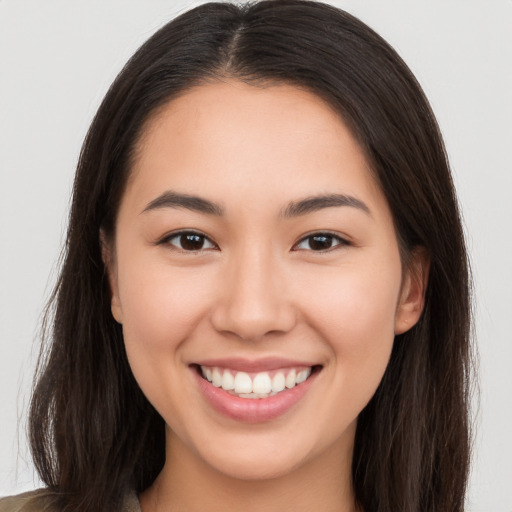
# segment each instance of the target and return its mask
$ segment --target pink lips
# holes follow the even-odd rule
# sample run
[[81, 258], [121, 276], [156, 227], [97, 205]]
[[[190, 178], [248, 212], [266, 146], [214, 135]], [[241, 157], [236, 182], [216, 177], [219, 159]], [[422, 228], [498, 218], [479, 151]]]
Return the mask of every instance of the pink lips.
[[[291, 389], [287, 389], [271, 397], [256, 399], [241, 398], [233, 395], [222, 389], [214, 386], [200, 375], [195, 367], [191, 367], [200, 390], [205, 398], [214, 409], [223, 415], [238, 421], [253, 423], [263, 422], [272, 420], [284, 414], [294, 406], [302, 399], [318, 376], [315, 371], [305, 382], [297, 385]], [[281, 368], [304, 366], [311, 366], [311, 364], [281, 359], [272, 358], [255, 361], [250, 361], [242, 359], [220, 359], [201, 361], [200, 365], [212, 367], [217, 366], [245, 372], [256, 372], [269, 371]]]

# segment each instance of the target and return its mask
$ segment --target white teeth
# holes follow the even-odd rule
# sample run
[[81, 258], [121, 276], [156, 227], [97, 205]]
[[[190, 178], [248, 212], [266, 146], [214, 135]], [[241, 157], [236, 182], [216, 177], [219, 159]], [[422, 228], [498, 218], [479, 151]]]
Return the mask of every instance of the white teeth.
[[296, 377], [296, 381], [298, 385], [299, 384], [303, 382], [308, 378], [311, 373], [311, 369], [309, 368], [310, 369], [303, 370], [298, 373]]
[[243, 372], [238, 372], [235, 377], [234, 382], [234, 389], [237, 394], [246, 393], [252, 393], [253, 389], [252, 388], [252, 382], [251, 378], [247, 373]]
[[252, 385], [252, 389], [253, 393], [266, 394], [272, 391], [272, 383], [268, 373], [258, 373], [254, 378]]
[[295, 369], [292, 369], [288, 374], [286, 377], [285, 382], [286, 387], [289, 388], [293, 388], [296, 384], [296, 373]]
[[241, 393], [237, 395], [238, 397], [251, 399], [266, 398], [270, 396], [271, 396], [275, 395], [271, 393]]
[[272, 380], [272, 392], [276, 392], [276, 393], [284, 390], [285, 386], [285, 377], [283, 373], [279, 372], [274, 375], [274, 376]]
[[234, 379], [233, 375], [228, 371], [224, 371], [222, 379], [222, 385], [221, 387], [225, 390], [232, 390], [235, 388]]
[[214, 368], [212, 374], [212, 384], [216, 387], [221, 387], [222, 383], [222, 376], [218, 368]]
[[201, 366], [201, 370], [204, 377], [214, 385], [242, 398], [254, 399], [257, 398], [267, 398], [285, 390], [286, 388], [290, 389], [303, 382], [311, 375], [311, 367], [297, 371], [295, 368], [276, 371], [272, 378], [267, 371], [254, 374], [252, 378], [248, 373], [215, 367], [214, 368]]

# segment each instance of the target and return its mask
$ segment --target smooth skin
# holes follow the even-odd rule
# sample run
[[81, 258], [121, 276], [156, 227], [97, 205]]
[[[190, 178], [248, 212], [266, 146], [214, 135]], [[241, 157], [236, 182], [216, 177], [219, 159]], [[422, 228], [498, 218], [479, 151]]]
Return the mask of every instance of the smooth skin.
[[[288, 85], [251, 86], [234, 80], [219, 81], [194, 88], [166, 105], [147, 122], [121, 204], [113, 241], [104, 240], [104, 257], [110, 275], [113, 317], [122, 324], [129, 362], [140, 388], [166, 421], [166, 465], [153, 486], [140, 496], [143, 512], [176, 511], [355, 511], [351, 477], [351, 463], [357, 417], [373, 395], [387, 366], [395, 335], [412, 327], [418, 320], [423, 307], [428, 262], [419, 249], [406, 269], [402, 265], [394, 225], [387, 201], [373, 177], [364, 154], [339, 115], [315, 95]], [[269, 356], [304, 361], [322, 368], [306, 395], [280, 418], [258, 424], [237, 421], [214, 410], [199, 390], [193, 363], [210, 358], [240, 357], [251, 360]], [[306, 198], [335, 195], [351, 199], [336, 205], [324, 202], [311, 211], [290, 214], [296, 204]], [[199, 197], [215, 204], [209, 212], [197, 211], [197, 206], [169, 205], [169, 194]]]

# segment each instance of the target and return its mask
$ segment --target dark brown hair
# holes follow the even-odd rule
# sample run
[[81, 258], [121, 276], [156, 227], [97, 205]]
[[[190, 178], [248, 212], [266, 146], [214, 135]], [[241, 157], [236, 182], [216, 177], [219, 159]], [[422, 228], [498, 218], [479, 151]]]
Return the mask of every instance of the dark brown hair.
[[77, 170], [63, 266], [47, 315], [52, 321], [47, 350], [43, 350], [30, 413], [30, 439], [36, 467], [64, 511], [113, 511], [128, 488], [143, 490], [151, 484], [164, 464], [164, 422], [143, 395], [132, 375], [125, 352], [121, 328], [111, 316], [108, 284], [101, 255], [99, 231], [113, 234], [118, 207], [128, 175], [134, 148], [147, 120], [156, 109], [192, 86], [228, 76], [258, 86], [265, 83], [289, 83], [313, 92], [335, 108], [359, 141], [391, 207], [404, 261], [415, 247], [424, 247], [431, 259], [425, 309], [419, 323], [405, 334], [396, 336], [389, 365], [379, 388], [358, 419], [353, 462], [353, 484], [358, 505], [366, 512], [462, 512], [469, 464], [470, 299], [468, 265], [458, 207], [440, 132], [428, 103], [413, 75], [397, 54], [380, 36], [349, 14], [325, 4], [299, 0], [259, 1], [242, 7], [224, 3], [205, 4], [180, 16], [155, 33], [130, 59], [109, 90], [96, 115], [83, 146]]

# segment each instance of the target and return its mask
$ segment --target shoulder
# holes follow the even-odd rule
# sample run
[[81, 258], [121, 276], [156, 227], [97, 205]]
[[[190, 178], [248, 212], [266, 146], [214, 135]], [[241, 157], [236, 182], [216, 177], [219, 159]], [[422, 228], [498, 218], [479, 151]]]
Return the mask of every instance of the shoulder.
[[0, 498], [0, 512], [58, 512], [54, 505], [55, 499], [49, 491], [43, 489], [23, 493], [18, 495]]
[[[45, 489], [32, 491], [23, 493], [18, 495], [0, 498], [0, 512], [60, 512], [56, 505], [56, 498], [54, 494]], [[125, 498], [121, 510], [123, 512], [141, 512], [139, 501], [136, 492], [129, 492]]]
[[[133, 491], [126, 495], [123, 504], [122, 512], [141, 512], [141, 509], [139, 499], [136, 493]], [[4, 512], [1, 509], [0, 512]]]

